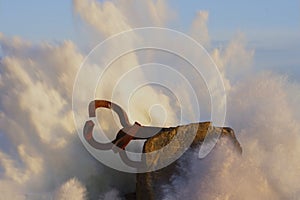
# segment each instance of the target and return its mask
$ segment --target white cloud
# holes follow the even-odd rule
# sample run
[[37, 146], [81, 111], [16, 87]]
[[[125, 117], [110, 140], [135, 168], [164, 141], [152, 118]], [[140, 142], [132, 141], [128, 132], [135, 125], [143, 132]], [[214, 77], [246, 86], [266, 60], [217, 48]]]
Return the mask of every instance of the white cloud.
[[[85, 151], [76, 133], [71, 111], [72, 91], [76, 73], [84, 57], [76, 48], [75, 44], [69, 41], [53, 44], [43, 42], [36, 44], [26, 41], [20, 38], [8, 38], [1, 33], [0, 40], [0, 45], [2, 49], [3, 57], [0, 62], [1, 68], [0, 84], [1, 90], [0, 105], [1, 111], [0, 120], [1, 128], [0, 132], [9, 144], [0, 150], [1, 173], [5, 175], [1, 179], [0, 184], [6, 191], [3, 195], [9, 199], [25, 199], [28, 195], [33, 198], [46, 197], [59, 185], [74, 176], [79, 177], [85, 183], [92, 177], [101, 176], [101, 165], [93, 160], [89, 154]], [[102, 5], [96, 2], [78, 2], [73, 7], [84, 10], [77, 10], [81, 15], [86, 20], [105, 36], [107, 36], [130, 27], [131, 21], [127, 25], [127, 20], [134, 19], [124, 14], [133, 15], [130, 7], [123, 10], [111, 2], [107, 2]], [[167, 16], [163, 16], [166, 5], [161, 1], [153, 2], [148, 0], [143, 7], [153, 19], [149, 20], [158, 25], [163, 22]], [[76, 190], [81, 193], [84, 189], [80, 189], [80, 183], [72, 179], [55, 192], [58, 199], [68, 198]], [[139, 62], [133, 54], [122, 63], [123, 69]], [[107, 184], [115, 181], [112, 180], [103, 180], [103, 188], [98, 191], [103, 191]], [[107, 15], [111, 15], [111, 23], [101, 23], [107, 20]], [[156, 102], [160, 99], [165, 99], [164, 96], [153, 96]], [[95, 15], [97, 19], [93, 18], [90, 14]], [[132, 41], [128, 41], [129, 46]]]
[[60, 44], [48, 44], [46, 43], [34, 44], [26, 42], [20, 39], [8, 38], [2, 35], [1, 37], [0, 44], [3, 50], [4, 56], [0, 62], [1, 70], [1, 83], [0, 88], [1, 92], [0, 103], [1, 112], [0, 119], [1, 128], [0, 133], [7, 144], [0, 149], [1, 183], [2, 188], [7, 188], [7, 195], [14, 197], [9, 199], [21, 199], [26, 197], [26, 195], [43, 196], [54, 189], [55, 184], [60, 184], [65, 180], [75, 175], [81, 178], [86, 179], [93, 174], [97, 174], [100, 169], [97, 165], [85, 151], [80, 143], [78, 143], [78, 137], [75, 130], [71, 109], [71, 98], [73, 82], [77, 70], [83, 57], [76, 49], [75, 45], [68, 41]]
[[[76, 49], [76, 45], [69, 41], [56, 44], [43, 43], [33, 44], [20, 38], [8, 38], [0, 33], [0, 45], [2, 49], [3, 57], [0, 61], [1, 70], [0, 79], [0, 135], [8, 144], [0, 148], [0, 191], [2, 199], [24, 199], [29, 195], [40, 194], [46, 196], [53, 193], [57, 200], [72, 198], [84, 199], [89, 186], [84, 186], [91, 177], [102, 175], [100, 164], [95, 162], [84, 149], [77, 136], [71, 114], [71, 104], [72, 88], [76, 73], [84, 56]], [[188, 178], [178, 176], [172, 186], [177, 189], [177, 194], [166, 193], [168, 197], [190, 197], [191, 194], [205, 199], [240, 199], [248, 197], [250, 199], [291, 199], [299, 196], [299, 155], [300, 151], [298, 102], [299, 96], [299, 85], [290, 83], [282, 77], [272, 73], [253, 72], [251, 67], [254, 51], [248, 49], [245, 37], [239, 34], [225, 47], [212, 50], [211, 55], [222, 73], [228, 93], [228, 124], [234, 128], [243, 146], [244, 154], [242, 158], [238, 157], [225, 142], [220, 145], [220, 153], [214, 154], [206, 163], [192, 158], [197, 156], [187, 157], [191, 158]], [[130, 1], [126, 0], [97, 2], [93, 0], [87, 1], [74, 0], [74, 9], [86, 23], [93, 27], [99, 35], [106, 37], [132, 28], [144, 26], [166, 26], [174, 15], [165, 1]], [[172, 111], [174, 105], [166, 95], [148, 87], [145, 94], [138, 94], [135, 100], [138, 110], [132, 110], [131, 117], [146, 124], [150, 121], [144, 110], [159, 102], [164, 105], [166, 112]], [[210, 36], [207, 28], [208, 12], [202, 11], [197, 15], [191, 28], [191, 35], [206, 46], [210, 46]], [[112, 85], [124, 73], [140, 63], [139, 56], [132, 54], [124, 60], [120, 60], [105, 81]], [[127, 103], [123, 96], [135, 81], [126, 81], [121, 84], [118, 99], [123, 105]], [[118, 190], [111, 190], [103, 196], [104, 199], [119, 198]], [[114, 180], [101, 180], [101, 192], [107, 190], [107, 184]], [[145, 79], [146, 75], [141, 70], [135, 74], [138, 81]], [[177, 122], [175, 114], [170, 116], [169, 123]], [[110, 95], [111, 87], [104, 91], [98, 94]], [[126, 45], [131, 46], [135, 40], [127, 40]], [[189, 95], [183, 92], [183, 98], [188, 99]], [[71, 178], [77, 176], [82, 182]], [[198, 169], [208, 169], [205, 173]], [[118, 178], [117, 182], [122, 182], [122, 178]], [[183, 182], [187, 187], [182, 187]]]
[[115, 189], [111, 189], [111, 190], [107, 192], [101, 196], [100, 196], [99, 200], [121, 200], [119, 193], [119, 191]]
[[[197, 155], [190, 153], [183, 161], [182, 166], [184, 173], [180, 176], [175, 177], [172, 185], [165, 188], [166, 199], [182, 198], [189, 199], [296, 199], [300, 193], [299, 184], [299, 158], [300, 144], [299, 107], [294, 104], [294, 98], [299, 96], [298, 86], [294, 83], [290, 83], [286, 77], [266, 71], [251, 71], [253, 52], [246, 49], [244, 41], [239, 36], [224, 49], [223, 57], [219, 55], [220, 50], [216, 49], [213, 54], [220, 67], [229, 87], [228, 94], [227, 122], [235, 131], [241, 143], [243, 150], [243, 156], [238, 156], [234, 150], [230, 148], [231, 144], [223, 141], [218, 145], [217, 150], [204, 160], [197, 160]], [[190, 167], [185, 167], [188, 162]], [[175, 189], [176, 193], [171, 192]]]
[[209, 14], [208, 11], [198, 11], [196, 16], [192, 24], [190, 32], [191, 36], [198, 42], [203, 46], [206, 48], [209, 47], [210, 43], [210, 36], [208, 30], [207, 23]]
[[86, 200], [87, 191], [86, 190], [85, 186], [76, 179], [74, 178], [71, 179], [63, 184], [55, 193], [54, 198], [54, 200], [68, 200], [72, 199], [77, 200]]
[[19, 169], [17, 166], [17, 162], [9, 156], [1, 152], [0, 153], [0, 161], [4, 169], [5, 173], [5, 177], [20, 184], [23, 184], [27, 182], [32, 177], [36, 175], [40, 175], [41, 172], [42, 174], [43, 168], [43, 161], [41, 157], [36, 155], [35, 156], [28, 154], [28, 149], [23, 145], [19, 145], [18, 148], [18, 152], [20, 156], [21, 161], [23, 162], [25, 166], [24, 170]]
[[78, 0], [73, 0], [75, 10], [80, 16], [83, 20], [105, 37], [107, 37], [133, 28], [149, 26], [164, 26], [168, 21], [174, 17], [174, 12], [170, 10], [168, 6], [164, 0], [152, 1], [153, 0], [140, 1], [136, 0], [132, 1], [121, 0], [113, 1], [106, 1], [100, 2], [93, 0], [82, 1]]
[[242, 33], [238, 33], [229, 43], [226, 47], [217, 48], [213, 49], [211, 55], [214, 61], [218, 67], [223, 76], [223, 78], [226, 89], [231, 89], [231, 84], [235, 84], [238, 80], [242, 80], [251, 74], [251, 69], [253, 62], [254, 50], [248, 49], [246, 39]]

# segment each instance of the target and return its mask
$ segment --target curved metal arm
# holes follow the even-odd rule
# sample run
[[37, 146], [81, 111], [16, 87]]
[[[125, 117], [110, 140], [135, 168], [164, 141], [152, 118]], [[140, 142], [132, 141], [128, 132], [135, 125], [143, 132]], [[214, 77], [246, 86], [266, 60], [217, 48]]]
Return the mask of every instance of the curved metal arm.
[[[138, 132], [140, 125], [140, 124], [136, 122], [135, 122], [134, 126], [129, 123], [128, 117], [126, 113], [120, 106], [109, 101], [103, 100], [95, 100], [89, 103], [89, 115], [90, 117], [94, 117], [96, 116], [96, 112], [95, 112], [97, 108], [106, 108], [111, 109], [117, 113], [119, 117], [121, 123], [124, 128], [119, 131], [117, 135], [115, 140], [114, 140], [110, 143], [102, 143], [95, 140], [93, 136], [93, 132], [94, 124], [92, 120], [87, 121], [84, 127], [84, 137], [87, 142], [93, 147], [97, 149], [106, 150], [112, 149], [113, 145], [113, 144], [122, 149], [126, 149], [125, 148], [132, 139], [138, 139], [133, 136]], [[118, 152], [115, 149], [114, 152]]]
[[95, 100], [90, 102], [88, 112], [89, 110], [89, 117], [94, 117], [96, 116], [96, 112], [95, 112], [97, 108], [107, 108], [112, 110], [116, 112], [120, 120], [120, 122], [123, 127], [127, 127], [131, 126], [130, 121], [129, 123], [128, 117], [125, 111], [118, 105], [109, 101], [103, 100]]
[[103, 100], [95, 100], [90, 102], [88, 110], [89, 112], [89, 117], [96, 117], [96, 108], [104, 108], [111, 109], [116, 112], [120, 120], [121, 125], [124, 127], [118, 133], [115, 140], [111, 142], [107, 143], [103, 143], [96, 141], [93, 135], [94, 122], [91, 120], [86, 121], [83, 131], [84, 138], [93, 148], [103, 150], [112, 150], [116, 153], [119, 153], [120, 157], [124, 163], [131, 167], [139, 169], [144, 168], [145, 164], [141, 161], [134, 161], [129, 158], [126, 153], [125, 148], [131, 140], [140, 139], [147, 139], [151, 137], [157, 133], [162, 129], [158, 127], [142, 127], [139, 123], [135, 122], [132, 126], [129, 122], [128, 117], [125, 111], [118, 105], [109, 101]]
[[95, 140], [93, 136], [93, 134], [94, 122], [91, 120], [87, 120], [89, 121], [86, 121], [83, 131], [83, 134], [86, 141], [93, 147], [97, 149], [105, 150], [109, 150], [112, 149], [114, 144], [110, 142], [108, 143], [101, 143]]

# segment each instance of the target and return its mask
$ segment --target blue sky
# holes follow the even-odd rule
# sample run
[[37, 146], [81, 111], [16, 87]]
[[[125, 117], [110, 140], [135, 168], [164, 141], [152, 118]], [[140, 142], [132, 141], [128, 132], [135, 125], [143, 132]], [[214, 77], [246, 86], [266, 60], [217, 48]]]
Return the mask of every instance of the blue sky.
[[[272, 68], [280, 72], [285, 72], [294, 77], [300, 77], [300, 73], [298, 69], [300, 65], [300, 60], [297, 55], [300, 55], [300, 1], [296, 0], [282, 1], [283, 0], [265, 1], [261, 1], [257, 0], [249, 1], [227, 0], [225, 4], [216, 1], [200, 0], [187, 2], [186, 1], [175, 1], [169, 1], [171, 8], [175, 9], [177, 13], [177, 18], [172, 27], [173, 28], [183, 31], [188, 28], [198, 10], [209, 10], [209, 21], [208, 23], [209, 31], [213, 41], [220, 42], [226, 42], [238, 32], [243, 32], [246, 36], [249, 42], [249, 46], [256, 49], [255, 59], [256, 67]], [[76, 40], [81, 37], [78, 35], [79, 27], [73, 13], [71, 0], [54, 0], [50, 1], [30, 0], [25, 1], [9, 0], [0, 0], [0, 31], [6, 35], [11, 36], [18, 36], [35, 41], [43, 40], [50, 41], [60, 41], [66, 39]]]
[[[169, 1], [171, 6], [178, 12], [178, 16], [175, 26], [179, 29], [184, 29], [190, 24], [197, 10], [208, 10], [210, 14], [209, 17], [209, 29], [212, 34], [217, 37], [227, 36], [232, 34], [237, 31], [242, 31], [251, 35], [259, 34], [264, 35], [274, 31], [283, 35], [294, 34], [292, 35], [300, 34], [300, 0], [283, 1], [279, 0], [270, 1], [258, 1], [260, 0], [249, 1], [228, 0], [225, 4], [216, 1], [198, 0], [187, 3], [184, 1]], [[74, 22], [71, 0], [54, 0], [50, 1], [30, 0], [25, 1], [9, 0], [0, 0], [0, 30], [7, 35], [17, 35], [34, 40], [45, 39], [59, 39], [72, 38], [76, 33], [76, 22]]]
[[271, 1], [261, 1], [257, 0], [251, 1], [229, 0], [224, 3], [213, 1], [199, 0], [197, 1], [192, 1], [188, 4], [182, 1], [178, 1], [174, 4], [179, 11], [182, 18], [186, 22], [192, 20], [195, 11], [199, 9], [208, 10], [210, 14], [209, 19], [210, 23], [209, 24], [211, 29], [215, 31], [229, 30], [230, 31], [237, 29], [248, 32], [248, 31], [259, 30], [279, 30], [281, 29], [300, 30], [300, 0], [282, 1], [277, 0]]
[[14, 0], [0, 0], [0, 31], [7, 35], [15, 35], [23, 37], [27, 39], [34, 40], [61, 40], [65, 39], [72, 38], [75, 32], [73, 19], [72, 2], [71, 0], [63, 1], [55, 0], [51, 1], [47, 1], [43, 0], [42, 1], [36, 0], [20, 1]]

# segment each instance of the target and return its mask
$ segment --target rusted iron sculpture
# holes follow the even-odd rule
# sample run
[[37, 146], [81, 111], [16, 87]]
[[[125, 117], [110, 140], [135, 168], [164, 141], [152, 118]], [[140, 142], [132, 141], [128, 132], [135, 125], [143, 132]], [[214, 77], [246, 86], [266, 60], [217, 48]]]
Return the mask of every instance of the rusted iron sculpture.
[[89, 117], [94, 117], [96, 116], [95, 112], [97, 108], [105, 108], [110, 109], [116, 112], [120, 120], [120, 122], [123, 127], [118, 133], [115, 139], [110, 143], [101, 143], [95, 140], [93, 136], [93, 132], [94, 122], [91, 120], [87, 121], [84, 127], [84, 137], [89, 144], [93, 147], [97, 149], [106, 150], [111, 149], [111, 144], [115, 145], [120, 148], [124, 150], [131, 140], [142, 139], [146, 139], [154, 135], [159, 132], [163, 128], [155, 127], [150, 127], [142, 126], [136, 121], [133, 125], [129, 123], [128, 117], [125, 111], [118, 105], [109, 101], [103, 100], [95, 100], [89, 103]]
[[[134, 161], [130, 159], [124, 150], [131, 140], [135, 140], [139, 139], [143, 140], [148, 139], [154, 136], [162, 130], [165, 130], [169, 128], [154, 127], [148, 126], [143, 126], [137, 122], [130, 124], [128, 117], [125, 111], [118, 105], [109, 101], [105, 100], [95, 100], [90, 102], [88, 109], [90, 119], [91, 118], [96, 117], [96, 108], [103, 108], [110, 109], [117, 113], [121, 124], [123, 127], [117, 134], [115, 139], [112, 141], [107, 143], [103, 143], [96, 141], [93, 135], [94, 122], [91, 120], [86, 121], [83, 131], [83, 135], [85, 139], [93, 148], [101, 150], [113, 150], [114, 152], [119, 154], [123, 162], [132, 167], [136, 168], [140, 168], [145, 167], [145, 164], [140, 161]], [[221, 128], [227, 130], [234, 135], [231, 136], [236, 140], [237, 145], [241, 151], [240, 145], [235, 137], [232, 129], [228, 127]]]
[[96, 141], [93, 135], [94, 122], [91, 120], [86, 121], [83, 131], [84, 138], [93, 148], [101, 150], [112, 150], [116, 153], [119, 153], [121, 158], [123, 162], [133, 167], [141, 166], [143, 162], [134, 161], [130, 160], [127, 155], [125, 151], [120, 150], [124, 150], [131, 140], [143, 139], [147, 139], [153, 136], [159, 132], [162, 128], [159, 127], [143, 126], [137, 122], [132, 125], [129, 121], [126, 112], [118, 105], [109, 101], [105, 100], [95, 100], [90, 102], [88, 110], [89, 112], [89, 117], [96, 117], [96, 108], [105, 108], [110, 109], [116, 112], [120, 120], [120, 122], [123, 127], [117, 134], [116, 138], [111, 142], [107, 143], [103, 143]]

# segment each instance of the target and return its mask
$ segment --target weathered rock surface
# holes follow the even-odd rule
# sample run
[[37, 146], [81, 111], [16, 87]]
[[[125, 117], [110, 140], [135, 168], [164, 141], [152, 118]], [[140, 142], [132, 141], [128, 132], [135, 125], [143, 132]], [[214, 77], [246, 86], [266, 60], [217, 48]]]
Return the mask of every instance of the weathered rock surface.
[[[231, 128], [225, 127], [212, 127], [210, 122], [204, 122], [202, 123], [196, 123], [177, 127], [173, 128], [166, 128], [162, 129], [159, 133], [145, 142], [143, 150], [144, 153], [148, 153], [153, 152], [159, 150], [169, 144], [167, 148], [164, 148], [164, 151], [156, 153], [150, 156], [146, 156], [142, 158], [145, 161], [147, 165], [152, 166], [163, 165], [171, 160], [175, 156], [180, 157], [186, 148], [183, 144], [187, 144], [192, 137], [191, 145], [188, 148], [195, 148], [202, 144], [206, 136], [212, 136], [219, 133], [221, 141], [223, 137], [229, 137], [238, 152], [242, 152], [241, 146], [235, 136], [234, 132]], [[165, 185], [170, 184], [170, 180], [172, 175], [178, 173], [176, 167], [178, 164], [178, 160], [167, 166], [155, 171], [144, 173], [137, 174], [136, 189], [136, 193], [131, 195], [129, 199], [147, 200], [151, 200], [162, 199], [162, 190], [161, 186]]]

